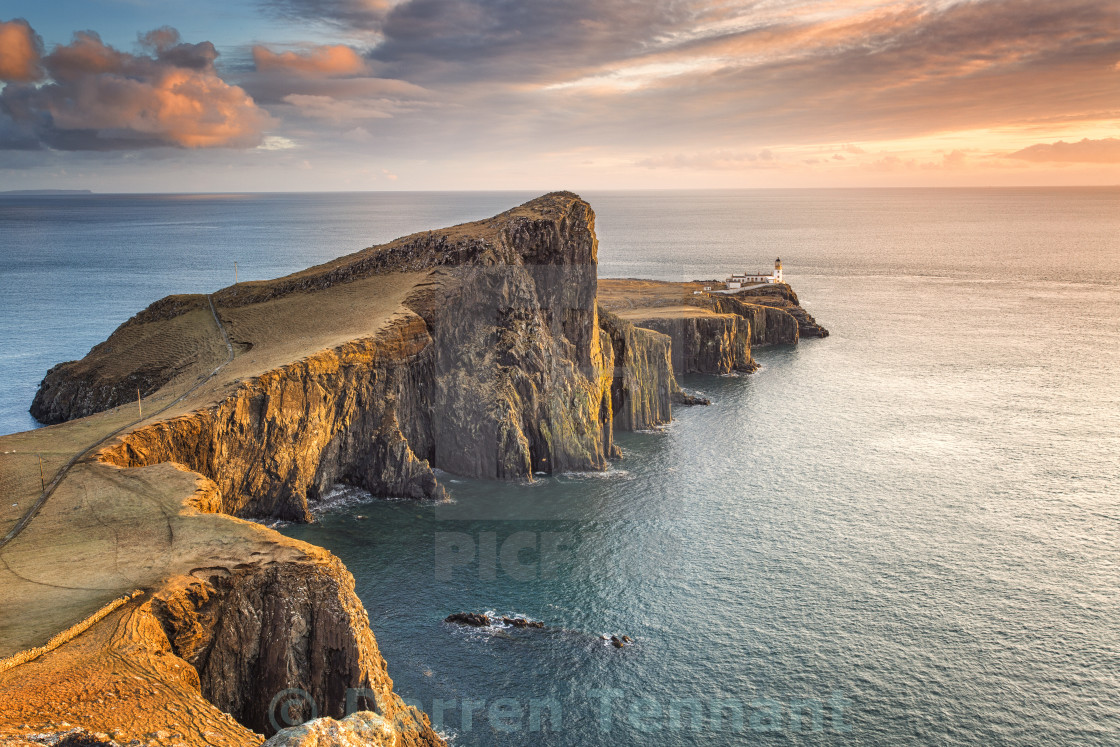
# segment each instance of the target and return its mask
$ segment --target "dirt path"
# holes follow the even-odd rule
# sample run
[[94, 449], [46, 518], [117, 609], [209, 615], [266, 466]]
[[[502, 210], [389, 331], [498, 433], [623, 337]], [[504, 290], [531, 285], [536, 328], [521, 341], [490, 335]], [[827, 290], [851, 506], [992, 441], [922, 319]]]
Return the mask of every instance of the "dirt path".
[[143, 422], [157, 417], [180, 403], [217, 375], [224, 367], [233, 361], [234, 357], [233, 347], [224, 325], [218, 315], [211, 295], [207, 297], [213, 318], [227, 348], [227, 358], [204, 378], [200, 378], [195, 384], [173, 401], [146, 417], [141, 417], [110, 432], [74, 456], [59, 469], [36, 501], [0, 542], [0, 549], [4, 548], [25, 529], [40, 511], [73, 467], [115, 436]]

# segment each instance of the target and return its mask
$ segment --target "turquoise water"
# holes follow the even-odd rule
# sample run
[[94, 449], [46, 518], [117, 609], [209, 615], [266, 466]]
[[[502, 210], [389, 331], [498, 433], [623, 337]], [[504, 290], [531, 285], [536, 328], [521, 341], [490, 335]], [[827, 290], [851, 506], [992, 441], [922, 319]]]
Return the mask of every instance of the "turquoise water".
[[[1120, 189], [586, 194], [597, 210], [602, 275], [684, 279], [761, 266], [778, 254], [805, 305], [833, 335], [756, 353], [762, 370], [744, 377], [688, 377], [684, 384], [711, 397], [713, 406], [677, 410], [672, 425], [656, 433], [621, 434], [625, 458], [608, 473], [552, 476], [527, 485], [445, 478], [456, 501], [448, 506], [350, 499], [309, 526], [287, 527], [285, 533], [325, 546], [348, 563], [399, 692], [423, 706], [460, 745], [860, 744], [865, 745], [1114, 745], [1120, 743], [1120, 215]], [[238, 243], [238, 226], [211, 217], [225, 237], [215, 257], [246, 256], [242, 266], [266, 276], [340, 253], [339, 236], [284, 239], [284, 227], [324, 211], [357, 236], [345, 249], [384, 238], [360, 216], [384, 216], [396, 228], [448, 214], [479, 218], [521, 198], [513, 195], [401, 196], [388, 208], [378, 195], [274, 198], [275, 233]], [[216, 282], [169, 228], [170, 254], [148, 249], [135, 259], [157, 282], [135, 286], [154, 296], [184, 287], [159, 273], [160, 264], [198, 262], [197, 288]], [[461, 610], [520, 614], [548, 623], [547, 630], [479, 632], [444, 625], [442, 617]], [[67, 302], [89, 310], [73, 335], [50, 313], [71, 347], [85, 345], [85, 327], [115, 327], [137, 304], [106, 320], [104, 292], [75, 283]], [[617, 651], [598, 638], [603, 633], [634, 636], [635, 645]], [[241, 222], [265, 227], [268, 213], [240, 206]], [[22, 370], [5, 356], [4, 374]], [[43, 260], [44, 273], [68, 274]]]

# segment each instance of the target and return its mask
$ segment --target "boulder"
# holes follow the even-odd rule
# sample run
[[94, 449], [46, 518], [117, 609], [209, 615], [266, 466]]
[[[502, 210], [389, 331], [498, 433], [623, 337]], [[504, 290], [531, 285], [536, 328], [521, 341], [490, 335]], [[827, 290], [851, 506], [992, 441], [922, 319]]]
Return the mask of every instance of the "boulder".
[[461, 612], [454, 613], [445, 618], [444, 622], [474, 627], [485, 627], [490, 625], [492, 621], [487, 615], [479, 613]]
[[266, 741], [262, 747], [391, 747], [397, 744], [397, 734], [391, 723], [378, 714], [367, 711], [359, 711], [343, 719], [319, 718], [294, 727], [283, 729]]

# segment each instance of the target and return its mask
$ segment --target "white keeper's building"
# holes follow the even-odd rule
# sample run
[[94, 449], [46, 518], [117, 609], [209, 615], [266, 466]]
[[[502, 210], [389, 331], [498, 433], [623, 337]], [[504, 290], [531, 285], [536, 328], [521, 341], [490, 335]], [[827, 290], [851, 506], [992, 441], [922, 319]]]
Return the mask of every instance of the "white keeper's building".
[[761, 274], [734, 274], [726, 281], [728, 289], [735, 289], [740, 288], [745, 285], [763, 283], [784, 283], [782, 267], [780, 258], [776, 258], [773, 273], [765, 275]]

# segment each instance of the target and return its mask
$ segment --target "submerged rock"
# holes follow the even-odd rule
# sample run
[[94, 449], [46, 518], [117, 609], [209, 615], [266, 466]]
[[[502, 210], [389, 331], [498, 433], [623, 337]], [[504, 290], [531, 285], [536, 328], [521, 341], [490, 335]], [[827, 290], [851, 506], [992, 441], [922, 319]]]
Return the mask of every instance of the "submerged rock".
[[526, 618], [505, 616], [492, 618], [484, 613], [460, 612], [452, 614], [445, 618], [443, 622], [473, 627], [486, 627], [494, 625], [507, 625], [519, 628], [531, 628], [542, 629], [546, 627], [543, 622], [530, 620]]
[[711, 400], [703, 396], [690, 394], [683, 390], [679, 390], [673, 394], [671, 399], [672, 403], [686, 406], [707, 405], [711, 405]]
[[485, 627], [491, 625], [492, 621], [490, 617], [484, 614], [478, 613], [461, 612], [459, 613], [454, 613], [445, 618], [444, 622], [454, 624], [476, 627]]

